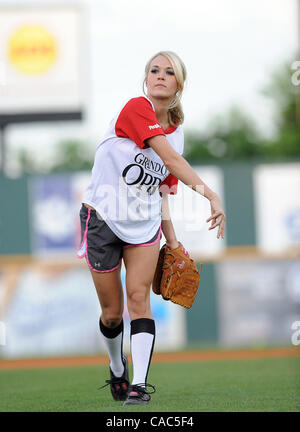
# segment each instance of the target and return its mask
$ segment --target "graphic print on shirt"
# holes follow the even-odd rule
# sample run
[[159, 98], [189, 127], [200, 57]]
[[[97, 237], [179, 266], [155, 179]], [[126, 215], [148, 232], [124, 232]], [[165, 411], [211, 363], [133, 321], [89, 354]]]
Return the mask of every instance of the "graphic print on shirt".
[[141, 192], [146, 191], [148, 195], [153, 195], [160, 185], [163, 179], [167, 177], [168, 171], [164, 164], [147, 157], [143, 153], [139, 153], [134, 157], [134, 162], [126, 166], [122, 173], [122, 176], [126, 185], [131, 186], [136, 185], [136, 190]]

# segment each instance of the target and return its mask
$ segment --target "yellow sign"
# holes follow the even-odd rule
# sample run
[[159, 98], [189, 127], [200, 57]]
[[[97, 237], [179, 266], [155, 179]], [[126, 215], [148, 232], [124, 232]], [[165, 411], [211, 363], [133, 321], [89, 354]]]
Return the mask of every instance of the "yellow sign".
[[42, 74], [48, 71], [55, 62], [57, 58], [57, 45], [53, 36], [44, 27], [33, 25], [20, 27], [14, 34], [13, 34], [9, 41], [9, 58], [12, 64], [21, 72], [27, 74]]

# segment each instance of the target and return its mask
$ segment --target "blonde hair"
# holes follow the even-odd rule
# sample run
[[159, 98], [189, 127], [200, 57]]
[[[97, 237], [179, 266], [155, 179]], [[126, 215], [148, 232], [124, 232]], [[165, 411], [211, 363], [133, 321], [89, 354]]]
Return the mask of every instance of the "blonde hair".
[[175, 52], [169, 51], [160, 51], [151, 57], [147, 63], [145, 67], [145, 75], [143, 83], [143, 91], [146, 96], [145, 87], [146, 82], [148, 74], [150, 69], [150, 65], [154, 58], [161, 55], [167, 58], [170, 62], [174, 71], [178, 86], [178, 90], [175, 95], [168, 108], [168, 117], [170, 125], [178, 125], [183, 123], [184, 119], [184, 115], [181, 103], [181, 99], [186, 78], [186, 68], [183, 62]]

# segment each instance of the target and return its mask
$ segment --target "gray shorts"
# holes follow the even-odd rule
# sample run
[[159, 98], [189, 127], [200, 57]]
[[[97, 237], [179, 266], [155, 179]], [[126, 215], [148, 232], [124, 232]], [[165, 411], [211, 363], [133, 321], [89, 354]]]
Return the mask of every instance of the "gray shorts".
[[157, 243], [161, 238], [161, 226], [158, 230], [154, 237], [146, 243], [138, 244], [129, 244], [118, 238], [105, 222], [97, 216], [96, 210], [93, 210], [82, 205], [80, 212], [81, 234], [81, 242], [80, 247], [77, 252], [77, 257], [81, 258], [85, 257], [88, 265], [92, 270], [101, 273], [110, 272], [116, 269], [120, 266], [124, 248], [140, 246], [148, 246]]

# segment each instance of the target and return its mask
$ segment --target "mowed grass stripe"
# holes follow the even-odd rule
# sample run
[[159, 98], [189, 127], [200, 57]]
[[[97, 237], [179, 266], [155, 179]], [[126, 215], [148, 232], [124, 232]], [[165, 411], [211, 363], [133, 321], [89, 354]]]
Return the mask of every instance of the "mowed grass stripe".
[[[108, 377], [108, 366], [87, 366], [67, 368], [12, 370], [0, 371], [0, 412], [14, 411], [37, 412], [45, 411], [56, 412], [128, 412], [132, 411], [153, 412], [250, 411], [300, 411], [300, 358], [292, 357], [288, 358], [276, 358], [241, 360], [231, 360], [211, 362], [152, 363], [147, 381], [157, 387], [149, 405], [140, 407], [123, 407], [121, 402], [114, 402], [111, 397], [109, 387], [99, 390], [98, 389]], [[130, 366], [130, 377], [133, 370]]]

